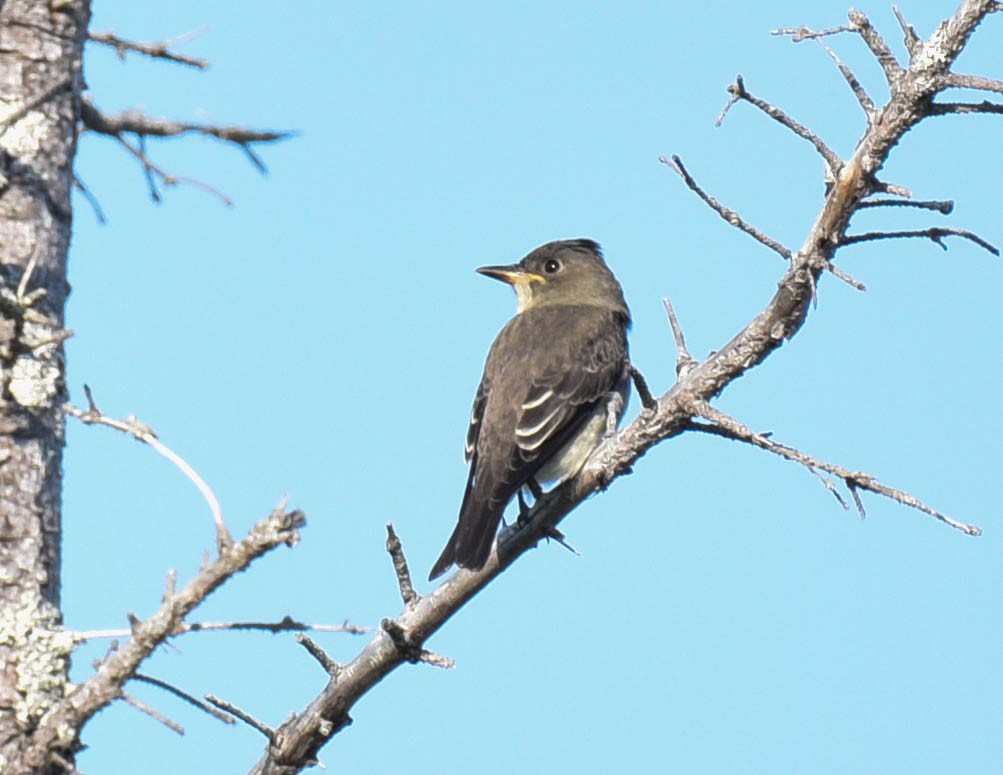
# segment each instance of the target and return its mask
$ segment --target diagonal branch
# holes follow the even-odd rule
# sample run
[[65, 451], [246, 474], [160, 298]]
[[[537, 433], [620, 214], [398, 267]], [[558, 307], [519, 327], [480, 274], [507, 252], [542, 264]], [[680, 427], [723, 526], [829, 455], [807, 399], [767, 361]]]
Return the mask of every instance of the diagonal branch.
[[280, 506], [257, 522], [243, 539], [226, 547], [216, 559], [204, 566], [188, 584], [165, 600], [157, 612], [147, 620], [135, 622], [130, 640], [103, 661], [93, 675], [75, 688], [46, 714], [30, 737], [30, 751], [25, 761], [48, 762], [48, 751], [59, 749], [66, 729], [80, 730], [91, 717], [118, 697], [123, 685], [133, 677], [141, 663], [174, 633], [182, 621], [213, 592], [233, 576], [243, 571], [255, 560], [281, 545], [291, 546], [298, 542], [300, 530], [306, 522], [303, 513], [297, 510], [289, 512]]
[[815, 133], [792, 118], [779, 108], [753, 95], [746, 90], [742, 76], [738, 74], [734, 83], [728, 86], [728, 91], [732, 98], [722, 111], [715, 124], [720, 125], [729, 108], [737, 101], [742, 100], [748, 102], [790, 130], [795, 134], [811, 143], [823, 158], [831, 174], [835, 175], [843, 164], [837, 154], [828, 147]]
[[[793, 253], [775, 243], [773, 249], [791, 259], [775, 291], [760, 312], [728, 342], [693, 367], [659, 398], [656, 410], [640, 413], [626, 428], [600, 445], [575, 477], [538, 498], [526, 515], [524, 525], [503, 529], [485, 566], [477, 572], [460, 569], [381, 629], [302, 712], [282, 725], [260, 760], [249, 771], [254, 775], [291, 775], [316, 761], [319, 749], [349, 721], [349, 712], [357, 701], [395, 669], [422, 651], [423, 643], [468, 602], [581, 503], [628, 472], [651, 447], [689, 430], [696, 407], [707, 403], [799, 332], [805, 322], [817, 282], [843, 241], [850, 219], [864, 198], [875, 191], [875, 175], [905, 134], [928, 115], [927, 108], [936, 90], [936, 77], [947, 73], [977, 24], [998, 5], [990, 0], [964, 0], [956, 13], [924, 46], [908, 70], [902, 70], [862, 15], [851, 17], [854, 27], [868, 43], [889, 76], [891, 96], [881, 110], [882, 120], [869, 124], [850, 158], [841, 166], [801, 247]], [[865, 474], [850, 472], [846, 481], [856, 501], [862, 488], [893, 498], [892, 492], [903, 495], [901, 502], [923, 511], [903, 493], [886, 488]], [[709, 198], [678, 165], [674, 167], [689, 187], [729, 222], [745, 223], [735, 214]]]
[[688, 173], [678, 156], [674, 155], [669, 159], [663, 156], [659, 157], [659, 161], [672, 169], [682, 177], [688, 187], [692, 190], [709, 206], [731, 225], [748, 234], [786, 259], [791, 259], [791, 251], [746, 222], [734, 211], [726, 207], [705, 192]]
[[890, 85], [894, 85], [898, 78], [906, 72], [898, 62], [888, 45], [872, 25], [865, 13], [852, 9], [849, 13], [849, 20], [852, 27], [860, 36], [871, 51], [884, 71], [887, 80]]
[[705, 403], [698, 407], [699, 414], [710, 421], [712, 425], [692, 422], [688, 425], [691, 429], [745, 442], [802, 465], [821, 479], [823, 483], [837, 498], [845, 509], [846, 504], [832, 485], [817, 472], [823, 471], [841, 479], [853, 496], [861, 517], [866, 515], [855, 490], [865, 490], [881, 495], [905, 506], [913, 508], [933, 517], [944, 523], [969, 535], [978, 536], [983, 532], [976, 526], [957, 521], [931, 508], [909, 493], [883, 485], [873, 475], [829, 463], [755, 433], [745, 426], [722, 412]]

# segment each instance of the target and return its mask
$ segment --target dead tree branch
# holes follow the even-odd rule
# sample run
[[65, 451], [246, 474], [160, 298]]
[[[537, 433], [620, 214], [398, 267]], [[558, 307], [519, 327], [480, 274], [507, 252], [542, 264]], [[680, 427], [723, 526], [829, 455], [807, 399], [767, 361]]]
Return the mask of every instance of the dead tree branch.
[[124, 60], [128, 52], [134, 52], [151, 58], [160, 59], [204, 70], [209, 67], [209, 62], [203, 59], [173, 52], [171, 48], [195, 36], [199, 31], [191, 33], [169, 40], [153, 43], [146, 43], [131, 41], [120, 37], [110, 32], [90, 32], [87, 40], [113, 48], [119, 57]]
[[686, 170], [678, 156], [674, 155], [670, 158], [663, 156], [659, 157], [659, 161], [670, 168], [682, 177], [687, 186], [693, 191], [710, 207], [731, 225], [748, 234], [757, 241], [766, 246], [786, 259], [791, 258], [791, 251], [783, 245], [749, 224], [734, 211], [726, 207], [705, 192]]
[[[999, 7], [993, 0], [964, 0], [956, 13], [928, 40], [919, 45], [908, 69], [902, 68], [864, 15], [851, 11], [849, 29], [860, 35], [879, 62], [889, 82], [890, 98], [867, 126], [852, 155], [835, 171], [827, 196], [801, 247], [793, 252], [758, 232], [702, 191], [676, 159], [662, 161], [675, 169], [694, 192], [723, 218], [790, 260], [774, 295], [742, 330], [703, 361], [692, 365], [658, 401], [656, 410], [640, 413], [626, 428], [599, 446], [576, 478], [538, 497], [521, 525], [503, 529], [485, 566], [478, 572], [459, 570], [395, 619], [385, 621], [382, 629], [301, 713], [280, 726], [261, 760], [249, 771], [255, 775], [291, 775], [317, 760], [317, 751], [350, 720], [348, 713], [357, 700], [395, 669], [421, 652], [423, 645], [449, 618], [590, 495], [603, 490], [625, 473], [654, 445], [692, 429], [693, 417], [728, 385], [759, 364], [803, 326], [821, 274], [830, 267], [837, 248], [845, 243], [848, 222], [866, 197], [888, 187], [877, 182], [875, 176], [904, 134], [930, 114], [930, 105], [950, 68], [981, 20]], [[894, 497], [893, 492], [864, 474], [848, 472], [845, 481], [856, 502], [859, 488]], [[924, 510], [903, 493], [902, 503]], [[806, 33], [805, 38], [835, 33]]]
[[[213, 186], [194, 178], [175, 175], [166, 171], [152, 161], [145, 149], [146, 137], [167, 138], [190, 134], [202, 135], [238, 147], [261, 174], [267, 174], [267, 167], [253, 147], [259, 143], [273, 143], [290, 137], [295, 133], [286, 131], [254, 130], [240, 126], [185, 122], [147, 115], [141, 111], [132, 110], [112, 115], [104, 114], [96, 108], [88, 95], [83, 95], [80, 108], [81, 122], [85, 130], [113, 138], [140, 162], [147, 179], [152, 199], [159, 203], [160, 197], [153, 180], [158, 179], [166, 188], [183, 183], [200, 187], [210, 192], [228, 206], [232, 204], [232, 200]], [[134, 134], [138, 142], [135, 146], [126, 138]]]
[[26, 761], [36, 762], [40, 772], [51, 751], [57, 751], [72, 742], [64, 739], [65, 729], [79, 730], [96, 713], [119, 697], [123, 687], [135, 674], [140, 664], [174, 633], [182, 621], [213, 592], [233, 576], [243, 571], [255, 560], [279, 546], [296, 544], [305, 521], [301, 511], [286, 511], [284, 507], [278, 507], [268, 515], [257, 522], [243, 539], [224, 548], [216, 559], [209, 563], [183, 588], [167, 598], [153, 617], [133, 623], [130, 640], [103, 660], [93, 675], [73, 689], [67, 696], [48, 711], [30, 737], [30, 750]]
[[971, 232], [959, 229], [938, 227], [933, 227], [925, 230], [913, 230], [890, 232], [870, 232], [853, 235], [845, 235], [840, 243], [840, 247], [864, 242], [891, 239], [914, 238], [922, 238], [929, 239], [946, 251], [949, 246], [943, 241], [946, 236], [956, 236], [966, 239], [981, 247], [995, 256], [1000, 256], [1000, 251], [995, 246]]
[[96, 406], [89, 385], [84, 387], [89, 406], [87, 410], [83, 411], [69, 403], [64, 406], [64, 412], [79, 419], [86, 425], [96, 424], [108, 426], [127, 434], [151, 447], [177, 467], [196, 487], [205, 499], [211, 510], [216, 531], [217, 548], [221, 551], [234, 542], [223, 518], [221, 506], [212, 490], [190, 464], [159, 440], [155, 432], [134, 416], [130, 416], [124, 421], [112, 419], [103, 414]]
[[819, 478], [829, 491], [833, 493], [843, 507], [847, 508], [845, 501], [829, 481], [818, 473], [822, 471], [837, 477], [843, 482], [854, 498], [861, 518], [866, 516], [862, 503], [856, 494], [856, 490], [866, 490], [882, 496], [931, 516], [944, 523], [969, 535], [978, 536], [983, 532], [976, 526], [956, 521], [933, 509], [906, 492], [881, 484], [874, 476], [820, 460], [799, 450], [776, 442], [760, 434], [755, 433], [742, 424], [708, 404], [697, 407], [697, 414], [710, 421], [711, 425], [690, 421], [690, 429], [750, 444], [802, 465]]

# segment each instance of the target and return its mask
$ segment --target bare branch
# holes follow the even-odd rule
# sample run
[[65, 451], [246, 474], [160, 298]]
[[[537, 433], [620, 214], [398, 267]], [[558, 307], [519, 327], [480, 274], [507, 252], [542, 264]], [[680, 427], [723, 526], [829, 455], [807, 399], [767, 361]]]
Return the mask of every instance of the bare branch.
[[942, 238], [949, 236], [958, 236], [973, 242], [995, 256], [999, 256], [1000, 252], [998, 248], [971, 232], [959, 229], [939, 227], [934, 227], [928, 229], [891, 232], [870, 232], [853, 235], [844, 235], [840, 243], [840, 247], [863, 242], [887, 239], [912, 238], [923, 238], [930, 239], [946, 251], [947, 245]]
[[137, 673], [132, 679], [136, 681], [149, 684], [167, 692], [222, 722], [231, 725], [235, 723], [235, 719], [231, 716], [218, 710], [199, 699], [168, 683], [159, 679]]
[[101, 134], [116, 137], [124, 133], [150, 137], [174, 137], [186, 134], [198, 134], [246, 148], [256, 143], [275, 142], [292, 137], [295, 133], [290, 131], [254, 130], [241, 126], [185, 122], [159, 117], [154, 117], [137, 110], [131, 110], [112, 115], [105, 114], [99, 111], [88, 97], [83, 96], [81, 106], [81, 119], [88, 130]]
[[770, 34], [774, 36], [787, 36], [791, 37], [792, 42], [797, 43], [807, 40], [816, 40], [824, 37], [836, 35], [845, 32], [855, 32], [855, 27], [843, 25], [819, 31], [814, 31], [805, 26], [794, 28], [783, 28], [772, 30]]
[[894, 84], [901, 75], [905, 72], [884, 40], [871, 24], [867, 16], [863, 13], [852, 9], [849, 13], [849, 18], [852, 28], [859, 34], [878, 61], [884, 71], [889, 84]]
[[907, 23], [903, 15], [897, 5], [892, 7], [897, 20], [902, 30], [904, 38], [903, 42], [911, 58], [915, 56], [921, 49], [922, 43], [913, 26]]
[[859, 291], [866, 291], [866, 286], [861, 282], [857, 280], [839, 267], [830, 261], [827, 261], [824, 268], [838, 279], [849, 285]]
[[1003, 81], [975, 75], [967, 75], [951, 73], [946, 73], [941, 80], [941, 84], [943, 88], [964, 88], [976, 90], [987, 91], [1003, 94]]
[[670, 300], [667, 297], [663, 299], [663, 305], [667, 314], [677, 350], [676, 373], [678, 377], [683, 377], [696, 363], [687, 349], [684, 336]]
[[90, 206], [99, 225], [106, 225], [107, 219], [98, 199], [78, 175], [74, 175], [74, 186], [84, 197]]
[[209, 62], [204, 59], [176, 53], [170, 50], [171, 46], [178, 44], [182, 38], [154, 43], [144, 43], [131, 41], [121, 38], [110, 32], [88, 32], [88, 40], [114, 48], [119, 58], [124, 60], [128, 52], [135, 52], [152, 58], [164, 60], [204, 70], [209, 67]]
[[976, 113], [993, 114], [1003, 114], [1003, 104], [994, 103], [987, 101], [983, 101], [979, 103], [966, 103], [954, 102], [950, 103], [938, 102], [934, 102], [929, 106], [927, 114], [930, 116], [939, 116], [956, 114], [960, 115]]
[[713, 433], [756, 446], [804, 466], [817, 475], [818, 470], [824, 471], [842, 480], [854, 495], [860, 514], [864, 515], [863, 508], [854, 491], [860, 489], [870, 491], [920, 511], [972, 536], [981, 535], [981, 528], [956, 521], [927, 506], [909, 493], [882, 485], [876, 478], [864, 472], [854, 471], [822, 461], [793, 448], [778, 443], [752, 431], [742, 424], [703, 401], [694, 408], [696, 412], [713, 423], [717, 430], [709, 430], [706, 426], [690, 423], [689, 427], [694, 430]]
[[66, 413], [81, 420], [86, 425], [96, 424], [104, 425], [123, 432], [148, 445], [172, 463], [194, 484], [208, 504], [211, 510], [216, 530], [217, 548], [221, 551], [233, 543], [232, 537], [225, 523], [219, 502], [211, 489], [194, 469], [188, 463], [159, 440], [153, 430], [132, 415], [124, 421], [115, 420], [104, 415], [96, 406], [90, 388], [85, 385], [84, 387], [89, 406], [85, 412], [70, 404], [65, 404], [63, 408]]
[[836, 154], [813, 132], [789, 116], [785, 112], [773, 105], [753, 95], [746, 90], [742, 76], [738, 74], [734, 83], [728, 86], [728, 91], [732, 99], [722, 112], [716, 123], [720, 125], [728, 108], [738, 100], [745, 100], [787, 128], [799, 137], [811, 143], [816, 150], [823, 158], [828, 168], [834, 176], [843, 164]]
[[709, 206], [731, 225], [750, 235], [759, 242], [787, 259], [791, 259], [791, 251], [744, 221], [737, 213], [720, 204], [717, 200], [705, 193], [686, 170], [678, 156], [674, 155], [670, 159], [664, 156], [659, 156], [659, 161], [672, 169], [683, 178], [689, 188], [693, 191]]
[[875, 199], [871, 200], [865, 200], [859, 203], [858, 209], [874, 208], [879, 207], [898, 207], [923, 209], [936, 211], [945, 215], [950, 214], [953, 210], [954, 206], [954, 202], [950, 200], [931, 200], [927, 201], [894, 199]]
[[184, 728], [179, 724], [173, 721], [158, 711], [134, 697], [123, 692], [119, 695], [126, 703], [141, 711], [179, 735], [183, 736], [185, 732]]
[[410, 573], [400, 540], [393, 527], [389, 521], [386, 525], [387, 534], [386, 549], [391, 556], [401, 595], [406, 607], [412, 607], [420, 600], [420, 596], [415, 592], [411, 579]]
[[317, 660], [332, 679], [337, 679], [342, 669], [341, 665], [332, 658], [315, 642], [305, 634], [300, 633], [296, 635], [296, 640]]
[[233, 576], [243, 571], [255, 560], [281, 545], [291, 546], [298, 542], [300, 530], [305, 523], [303, 512], [276, 509], [256, 523], [242, 540], [228, 546], [177, 593], [164, 602], [153, 616], [134, 625], [128, 642], [107, 657], [96, 672], [50, 709], [30, 736], [30, 754], [35, 760], [42, 761], [46, 751], [58, 748], [66, 729], [81, 729], [87, 720], [118, 697], [123, 685], [134, 676], [140, 664], [174, 633], [182, 621], [215, 590]]
[[232, 704], [213, 695], [205, 695], [206, 701], [217, 707], [222, 711], [235, 717], [253, 728], [265, 736], [271, 744], [275, 742], [275, 731], [249, 714], [241, 710]]
[[[176, 631], [171, 634], [173, 637], [195, 632], [252, 631], [262, 631], [274, 634], [285, 632], [315, 632], [344, 633], [358, 635], [370, 633], [375, 629], [367, 626], [350, 625], [347, 621], [341, 625], [325, 624], [306, 624], [285, 616], [282, 620], [271, 622], [238, 621], [228, 622], [181, 622]], [[125, 629], [101, 629], [74, 633], [74, 642], [81, 643], [98, 639], [128, 637], [132, 631]]]
[[817, 38], [816, 42], [832, 59], [837, 66], [865, 113], [869, 121], [873, 119], [876, 114], [875, 104], [853, 72], [821, 38]]

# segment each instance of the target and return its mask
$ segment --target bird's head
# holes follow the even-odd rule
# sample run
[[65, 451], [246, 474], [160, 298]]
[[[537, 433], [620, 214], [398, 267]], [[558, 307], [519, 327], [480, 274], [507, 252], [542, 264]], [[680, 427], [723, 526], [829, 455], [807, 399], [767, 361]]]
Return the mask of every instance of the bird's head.
[[604, 261], [600, 246], [590, 239], [571, 240], [550, 242], [534, 250], [517, 263], [510, 265], [480, 267], [477, 272], [513, 285], [517, 298], [517, 312], [522, 312], [536, 307], [555, 305], [577, 305], [598, 306], [619, 312], [629, 319], [629, 313], [620, 285]]

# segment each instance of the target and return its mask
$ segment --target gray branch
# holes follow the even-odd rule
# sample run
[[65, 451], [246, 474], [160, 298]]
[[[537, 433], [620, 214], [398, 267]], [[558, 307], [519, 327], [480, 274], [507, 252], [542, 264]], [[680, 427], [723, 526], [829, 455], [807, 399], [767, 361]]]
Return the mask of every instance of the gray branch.
[[[908, 69], [902, 68], [863, 14], [851, 13], [851, 28], [863, 38], [887, 74], [891, 98], [879, 111], [881, 118], [868, 126], [851, 157], [836, 172], [826, 199], [800, 249], [792, 253], [779, 245], [773, 248], [791, 260], [772, 297], [746, 327], [702, 362], [693, 363], [658, 401], [656, 410], [642, 412], [626, 428], [600, 445], [577, 477], [538, 498], [528, 513], [526, 524], [503, 530], [485, 566], [476, 572], [460, 569], [394, 620], [385, 620], [382, 629], [303, 711], [280, 726], [261, 760], [249, 771], [254, 775], [291, 775], [316, 762], [319, 749], [339, 730], [350, 722], [349, 711], [363, 695], [404, 662], [420, 661], [424, 643], [466, 603], [547, 534], [583, 500], [604, 489], [630, 469], [649, 448], [688, 430], [695, 414], [734, 381], [759, 364], [802, 328], [820, 276], [830, 267], [837, 247], [844, 243], [847, 225], [864, 198], [880, 188], [874, 176], [906, 133], [928, 115], [931, 99], [941, 87], [942, 80], [979, 22], [999, 6], [992, 0], [965, 0], [955, 15], [919, 48]], [[846, 480], [856, 503], [859, 499], [858, 489], [875, 483], [864, 475]], [[731, 223], [740, 217], [719, 205], [714, 209]], [[706, 201], [708, 196], [686, 181]]]

